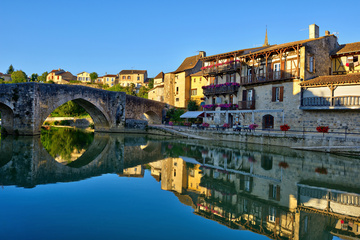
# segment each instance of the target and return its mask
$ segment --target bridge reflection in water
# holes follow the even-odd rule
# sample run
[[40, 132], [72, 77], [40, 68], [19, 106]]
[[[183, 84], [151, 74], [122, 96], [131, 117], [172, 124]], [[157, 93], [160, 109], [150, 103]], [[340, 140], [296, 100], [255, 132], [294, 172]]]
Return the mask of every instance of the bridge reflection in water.
[[76, 150], [83, 154], [76, 159], [71, 158], [69, 162], [59, 160], [60, 155], [52, 151], [50, 140], [45, 137], [22, 137], [16, 139], [10, 136], [1, 140], [0, 159], [0, 182], [3, 186], [14, 185], [29, 188], [42, 184], [76, 181], [108, 173], [115, 173], [120, 176], [135, 177], [142, 177], [146, 168], [150, 171], [152, 176], [160, 183], [163, 190], [172, 191], [178, 198], [181, 203], [191, 206], [196, 214], [236, 230], [249, 230], [276, 239], [330, 239], [334, 236], [345, 238], [360, 238], [360, 201], [359, 174], [360, 164], [359, 160], [327, 154], [297, 151], [269, 146], [259, 146], [234, 143], [219, 143], [215, 146], [197, 141], [165, 140], [161, 137], [96, 133], [90, 136], [88, 142]]

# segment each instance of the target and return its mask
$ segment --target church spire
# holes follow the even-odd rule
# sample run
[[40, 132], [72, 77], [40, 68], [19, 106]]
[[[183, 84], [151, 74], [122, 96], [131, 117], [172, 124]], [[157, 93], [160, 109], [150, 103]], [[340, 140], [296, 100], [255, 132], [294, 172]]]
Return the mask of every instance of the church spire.
[[265, 40], [263, 46], [269, 46], [267, 32], [267, 25], [266, 27], [266, 31]]

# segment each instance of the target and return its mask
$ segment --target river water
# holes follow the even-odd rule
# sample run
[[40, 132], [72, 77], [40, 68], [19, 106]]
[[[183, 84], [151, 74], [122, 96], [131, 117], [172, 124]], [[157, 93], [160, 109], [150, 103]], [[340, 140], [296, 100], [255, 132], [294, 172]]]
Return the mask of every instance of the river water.
[[99, 134], [70, 129], [51, 129], [36, 137], [2, 137], [0, 151], [0, 239], [219, 239], [223, 238], [242, 239], [345, 239], [360, 237], [360, 194], [359, 179], [360, 159], [321, 153], [294, 150], [279, 147], [227, 142], [210, 142], [145, 135], [113, 134]]

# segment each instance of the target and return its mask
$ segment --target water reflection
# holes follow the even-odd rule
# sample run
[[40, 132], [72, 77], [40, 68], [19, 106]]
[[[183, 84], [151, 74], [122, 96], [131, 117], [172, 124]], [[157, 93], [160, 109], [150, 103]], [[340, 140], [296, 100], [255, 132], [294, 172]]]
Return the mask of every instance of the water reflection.
[[[239, 230], [246, 229], [276, 239], [330, 239], [334, 236], [345, 238], [360, 238], [360, 193], [358, 176], [360, 167], [359, 160], [327, 154], [297, 151], [269, 146], [261, 146], [232, 143], [218, 143], [214, 145], [198, 141], [166, 139], [154, 136], [99, 134], [74, 138], [83, 141], [82, 145], [72, 142], [75, 147], [63, 151], [63, 155], [57, 151], [56, 138], [69, 139], [65, 137], [54, 137], [50, 135], [41, 138], [25, 137], [15, 139], [10, 136], [1, 140], [0, 159], [0, 183], [5, 186], [10, 185], [29, 187], [47, 183], [76, 181], [108, 173], [115, 173], [122, 177], [143, 177], [146, 168], [161, 185], [161, 189], [174, 192], [181, 203], [191, 206], [196, 214], [224, 225], [230, 228]], [[57, 156], [72, 156], [74, 149], [84, 151], [81, 156], [65, 165], [57, 161]]]
[[92, 132], [88, 132], [81, 130], [77, 129], [63, 128], [50, 128], [50, 130], [42, 130], [41, 138], [41, 142], [44, 147], [55, 160], [62, 164], [66, 165], [78, 159], [83, 154], [93, 141], [94, 137]]

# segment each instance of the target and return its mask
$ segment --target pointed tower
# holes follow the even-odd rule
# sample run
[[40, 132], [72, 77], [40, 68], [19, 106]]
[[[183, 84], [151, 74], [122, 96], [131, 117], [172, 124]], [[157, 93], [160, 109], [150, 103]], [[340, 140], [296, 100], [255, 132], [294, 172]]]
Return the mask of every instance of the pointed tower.
[[265, 40], [263, 46], [269, 46], [267, 32], [267, 28], [266, 26], [266, 31]]

